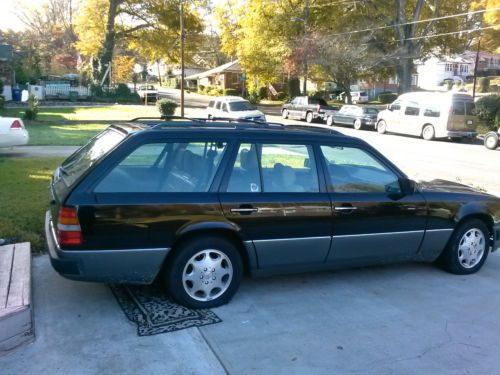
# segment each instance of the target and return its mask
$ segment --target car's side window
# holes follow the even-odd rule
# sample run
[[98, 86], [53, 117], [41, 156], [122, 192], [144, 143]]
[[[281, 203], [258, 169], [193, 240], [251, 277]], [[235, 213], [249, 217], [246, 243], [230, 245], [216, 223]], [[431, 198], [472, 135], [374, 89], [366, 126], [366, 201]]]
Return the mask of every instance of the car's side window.
[[214, 106], [215, 101], [214, 100], [210, 100], [212, 101], [209, 101], [208, 107], [213, 108]]
[[462, 101], [457, 101], [453, 102], [453, 115], [465, 115], [465, 103]]
[[308, 145], [280, 144], [242, 144], [240, 148], [228, 182], [227, 192], [234, 192], [315, 192], [319, 191], [318, 175], [312, 147]]
[[411, 103], [408, 103], [405, 109], [405, 115], [410, 116], [418, 116], [420, 111], [420, 108], [419, 108], [417, 103], [409, 102]]
[[230, 176], [227, 188], [227, 192], [247, 192], [256, 193], [261, 192], [261, 183], [258, 158], [257, 149], [256, 145], [252, 144], [241, 144]]
[[398, 176], [367, 152], [359, 148], [339, 146], [327, 146], [320, 146], [328, 169], [330, 191], [336, 193], [385, 193], [396, 194], [401, 192]]
[[228, 108], [227, 103], [223, 103], [222, 106], [222, 111], [227, 112], [228, 112]]
[[220, 110], [221, 108], [221, 102], [219, 101], [217, 101], [215, 105], [215, 108]]
[[99, 182], [94, 191], [98, 193], [112, 193], [175, 192], [205, 192], [209, 189], [228, 143], [219, 141], [186, 141], [188, 142], [150, 143], [141, 145], [125, 157]]
[[264, 192], [319, 192], [318, 176], [312, 146], [306, 145], [282, 144], [259, 144], [263, 185]]
[[401, 108], [401, 103], [400, 101], [396, 101], [390, 105], [390, 109], [393, 111], [399, 111]]

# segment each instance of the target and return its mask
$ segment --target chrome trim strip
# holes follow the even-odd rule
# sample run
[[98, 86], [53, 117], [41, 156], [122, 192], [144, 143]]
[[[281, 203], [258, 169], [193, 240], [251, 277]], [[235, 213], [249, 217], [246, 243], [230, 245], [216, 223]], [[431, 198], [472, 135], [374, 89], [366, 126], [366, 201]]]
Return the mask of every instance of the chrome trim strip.
[[317, 237], [309, 237], [291, 238], [271, 239], [255, 240], [252, 242], [257, 243], [273, 242], [282, 241], [288, 241], [307, 240], [312, 240], [325, 239], [329, 239], [332, 237], [330, 236], [321, 236]]
[[429, 229], [425, 231], [427, 232], [444, 232], [453, 231], [454, 229], [449, 228], [447, 229]]
[[415, 231], [408, 231], [392, 232], [372, 233], [359, 234], [341, 235], [336, 235], [332, 237], [334, 238], [353, 237], [373, 236], [392, 235], [398, 235], [414, 233], [424, 233], [424, 230], [419, 230]]

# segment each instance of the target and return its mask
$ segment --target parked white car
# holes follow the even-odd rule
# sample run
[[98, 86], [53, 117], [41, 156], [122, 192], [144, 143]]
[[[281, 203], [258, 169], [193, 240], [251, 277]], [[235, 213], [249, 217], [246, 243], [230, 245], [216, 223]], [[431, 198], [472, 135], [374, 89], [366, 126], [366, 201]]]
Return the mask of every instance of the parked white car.
[[217, 118], [246, 119], [257, 121], [266, 121], [266, 118], [263, 112], [259, 111], [253, 104], [241, 97], [233, 96], [221, 96], [210, 101], [207, 110], [207, 115], [208, 119]]
[[[354, 104], [363, 103], [367, 103], [369, 100], [368, 94], [366, 92], [360, 91], [352, 91], [351, 94], [352, 103]], [[347, 99], [346, 102], [347, 104]]]
[[0, 147], [8, 147], [26, 145], [29, 140], [29, 136], [28, 132], [25, 127], [23, 122], [20, 118], [16, 118], [0, 117]]
[[145, 101], [147, 97], [147, 101], [156, 101], [158, 96], [158, 91], [155, 87], [154, 85], [140, 85], [137, 89], [137, 91], [136, 91], [140, 98], [144, 101]]

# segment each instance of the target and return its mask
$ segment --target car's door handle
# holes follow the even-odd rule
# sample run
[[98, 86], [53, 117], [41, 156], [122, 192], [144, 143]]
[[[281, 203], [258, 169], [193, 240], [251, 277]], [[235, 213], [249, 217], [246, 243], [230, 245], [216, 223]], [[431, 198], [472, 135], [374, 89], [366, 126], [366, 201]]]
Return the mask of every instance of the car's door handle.
[[355, 210], [358, 208], [354, 206], [337, 206], [333, 208], [335, 209], [333, 210], [338, 211], [350, 211]]

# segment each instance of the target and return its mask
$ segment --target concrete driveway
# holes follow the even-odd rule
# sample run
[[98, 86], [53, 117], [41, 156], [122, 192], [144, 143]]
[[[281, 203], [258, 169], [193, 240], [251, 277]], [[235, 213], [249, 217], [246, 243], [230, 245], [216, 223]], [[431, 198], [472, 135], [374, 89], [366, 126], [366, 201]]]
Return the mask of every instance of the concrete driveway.
[[468, 276], [454, 276], [428, 264], [413, 264], [244, 280], [241, 289], [230, 304], [213, 310], [223, 319], [223, 323], [148, 337], [138, 337], [134, 326], [129, 323], [106, 286], [69, 281], [62, 278], [53, 271], [46, 256], [34, 258], [33, 272], [36, 342], [0, 358], [1, 374], [109, 374], [114, 373], [191, 374], [437, 374], [500, 373], [500, 363], [497, 346], [500, 335], [500, 284], [497, 276], [500, 269], [500, 254], [492, 254], [479, 274]]

